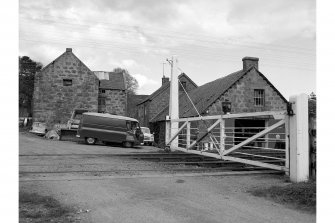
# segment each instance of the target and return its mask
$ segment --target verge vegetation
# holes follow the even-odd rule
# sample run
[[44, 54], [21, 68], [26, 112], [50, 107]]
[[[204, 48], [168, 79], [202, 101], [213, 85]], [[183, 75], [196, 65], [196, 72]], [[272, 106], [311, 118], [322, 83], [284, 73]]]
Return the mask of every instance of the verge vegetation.
[[264, 197], [269, 198], [279, 203], [285, 204], [291, 207], [298, 209], [312, 212], [316, 212], [316, 181], [309, 181], [311, 182], [293, 183], [283, 186], [274, 186], [267, 188], [261, 188], [248, 191], [255, 196]]
[[57, 200], [51, 197], [47, 196], [42, 196], [38, 194], [34, 193], [20, 192], [19, 195], [19, 222], [74, 222], [73, 210], [60, 204]]

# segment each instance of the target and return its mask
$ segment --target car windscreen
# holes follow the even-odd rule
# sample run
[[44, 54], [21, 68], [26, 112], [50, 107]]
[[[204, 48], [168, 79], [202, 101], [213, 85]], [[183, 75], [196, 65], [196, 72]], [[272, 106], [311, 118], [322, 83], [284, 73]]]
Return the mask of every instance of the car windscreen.
[[142, 132], [145, 133], [150, 134], [150, 129], [148, 128], [141, 128]]

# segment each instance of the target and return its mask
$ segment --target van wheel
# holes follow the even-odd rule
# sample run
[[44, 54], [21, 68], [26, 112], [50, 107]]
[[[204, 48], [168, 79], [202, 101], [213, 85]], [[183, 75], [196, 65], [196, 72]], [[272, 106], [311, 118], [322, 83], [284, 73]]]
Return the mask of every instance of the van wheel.
[[86, 144], [90, 145], [94, 145], [96, 143], [96, 139], [94, 138], [89, 137], [85, 138], [85, 140]]
[[123, 142], [123, 146], [127, 148], [129, 148], [133, 147], [133, 144], [130, 142]]

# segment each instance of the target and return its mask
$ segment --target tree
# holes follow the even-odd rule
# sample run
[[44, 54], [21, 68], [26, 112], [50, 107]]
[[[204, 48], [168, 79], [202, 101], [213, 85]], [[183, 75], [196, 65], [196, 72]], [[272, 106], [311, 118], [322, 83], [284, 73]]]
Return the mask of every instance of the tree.
[[40, 62], [38, 62], [34, 61], [27, 56], [22, 56], [24, 57], [19, 57], [19, 107], [23, 107], [27, 108], [28, 113], [31, 113], [31, 106], [34, 88], [34, 80], [35, 74], [41, 70], [43, 66]]
[[120, 68], [118, 67], [113, 70], [113, 72], [123, 72], [125, 74], [126, 88], [129, 94], [131, 94], [135, 95], [138, 88], [139, 87], [138, 82], [135, 77], [134, 77], [130, 74], [129, 73], [126, 69]]

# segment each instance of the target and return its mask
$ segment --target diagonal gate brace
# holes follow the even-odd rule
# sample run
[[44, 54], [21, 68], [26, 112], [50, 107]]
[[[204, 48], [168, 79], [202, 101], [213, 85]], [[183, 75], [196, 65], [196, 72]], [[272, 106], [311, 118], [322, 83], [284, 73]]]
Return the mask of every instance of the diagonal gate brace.
[[171, 139], [165, 144], [168, 145], [178, 136], [178, 135], [183, 129], [187, 124], [187, 120], [178, 130], [173, 137], [169, 138]]
[[214, 124], [207, 129], [207, 132], [195, 141], [187, 148], [185, 149], [191, 149], [198, 143], [203, 139], [209, 134], [210, 134], [210, 133], [216, 126], [216, 125], [220, 123], [220, 119], [218, 119]]
[[270, 127], [269, 127], [262, 131], [258, 133], [244, 141], [234, 146], [228, 150], [224, 151], [221, 155], [223, 156], [228, 154], [244, 146], [258, 138], [263, 136], [275, 129], [284, 124], [285, 124], [285, 120], [282, 120], [278, 122]]

